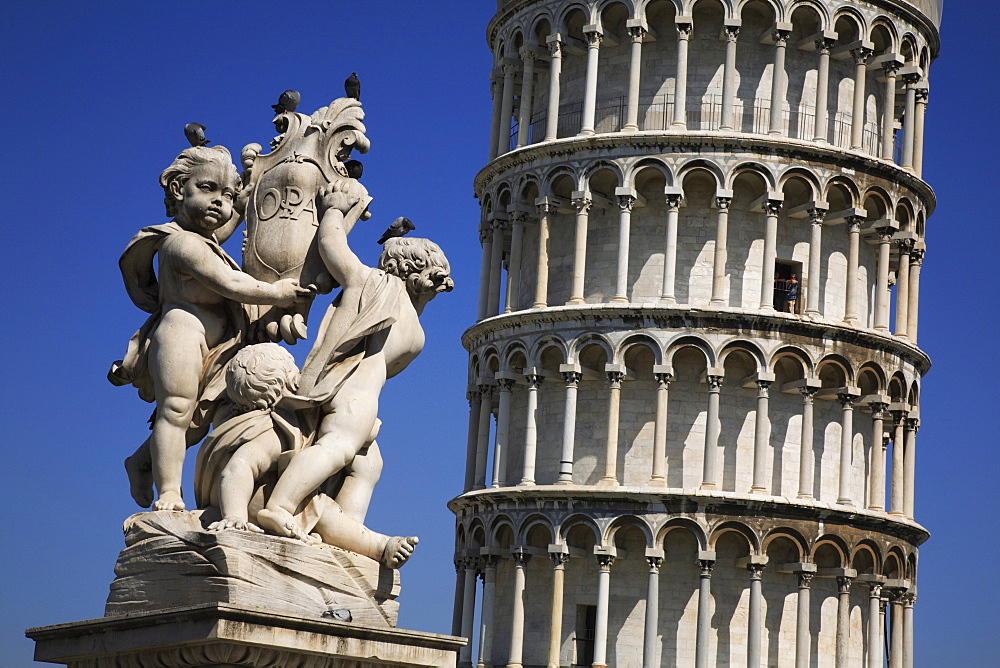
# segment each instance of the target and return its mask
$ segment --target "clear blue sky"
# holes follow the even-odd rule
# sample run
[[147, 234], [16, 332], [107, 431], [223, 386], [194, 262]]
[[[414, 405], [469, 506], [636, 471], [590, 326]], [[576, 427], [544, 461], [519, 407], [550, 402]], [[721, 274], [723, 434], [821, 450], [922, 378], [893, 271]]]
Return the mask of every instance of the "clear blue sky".
[[[367, 2], [189, 2], [18, 2], [6, 6], [0, 19], [0, 63], [4, 94], [4, 146], [0, 180], [5, 186], [0, 253], [4, 314], [0, 345], [8, 353], [0, 397], [0, 502], [7, 510], [0, 554], [0, 666], [30, 666], [32, 647], [22, 629], [101, 616], [115, 559], [122, 546], [121, 522], [136, 509], [129, 498], [121, 461], [143, 439], [150, 408], [129, 389], [111, 387], [104, 375], [143, 318], [123, 291], [116, 258], [136, 228], [165, 221], [157, 175], [186, 144], [181, 129], [190, 120], [206, 124], [208, 138], [237, 154], [246, 142], [266, 144], [274, 134], [269, 106], [286, 87], [300, 90], [307, 114], [341, 94], [343, 79], [354, 70], [362, 77], [371, 148], [363, 180], [375, 199], [370, 226], [351, 235], [363, 258], [375, 261], [377, 236], [395, 216], [407, 215], [450, 256], [457, 288], [427, 308], [427, 350], [383, 392], [381, 443], [387, 465], [369, 516], [373, 529], [421, 536], [417, 554], [404, 570], [400, 626], [448, 633], [451, 621], [453, 520], [444, 503], [461, 490], [467, 419], [465, 356], [458, 337], [474, 316], [479, 256], [472, 178], [486, 157], [490, 121], [489, 56], [483, 35], [494, 1]], [[935, 363], [924, 383], [917, 477], [917, 517], [933, 534], [921, 552], [920, 590], [917, 605], [917, 666], [996, 666], [999, 587], [991, 558], [1000, 551], [995, 525], [998, 454], [993, 418], [1000, 385], [992, 354], [998, 349], [996, 195], [999, 183], [993, 153], [999, 126], [995, 0], [952, 0], [946, 4], [941, 57], [933, 68], [924, 176], [939, 194], [938, 209], [927, 225], [928, 251], [922, 278], [921, 343]]]

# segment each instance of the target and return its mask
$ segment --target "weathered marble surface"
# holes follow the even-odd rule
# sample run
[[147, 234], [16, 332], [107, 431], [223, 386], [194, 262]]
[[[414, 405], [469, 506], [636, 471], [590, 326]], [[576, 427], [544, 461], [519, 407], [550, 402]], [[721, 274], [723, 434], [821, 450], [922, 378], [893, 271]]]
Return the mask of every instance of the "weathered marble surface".
[[352, 623], [381, 628], [395, 627], [398, 614], [399, 571], [380, 566], [376, 561], [326, 545], [307, 545], [297, 540], [241, 531], [208, 532], [206, 527], [219, 517], [211, 512], [182, 512], [160, 511], [134, 514], [124, 523], [126, 548], [119, 555], [105, 613], [109, 617], [150, 613], [186, 606], [222, 603], [315, 619], [336, 610], [349, 610]]

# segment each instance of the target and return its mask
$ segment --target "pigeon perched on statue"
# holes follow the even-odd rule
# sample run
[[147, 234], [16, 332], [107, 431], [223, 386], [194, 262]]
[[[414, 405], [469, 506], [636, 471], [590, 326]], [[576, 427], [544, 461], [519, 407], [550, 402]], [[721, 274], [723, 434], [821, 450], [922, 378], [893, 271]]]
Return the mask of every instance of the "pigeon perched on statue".
[[344, 165], [349, 177], [356, 180], [361, 178], [363, 171], [363, 165], [360, 161], [352, 159], [345, 162]]
[[407, 218], [403, 217], [399, 217], [390, 225], [377, 242], [380, 245], [390, 238], [401, 237], [415, 229], [414, 224]]
[[361, 84], [355, 71], [345, 82], [345, 92], [348, 97], [360, 101], [361, 88]]
[[283, 92], [280, 96], [277, 104], [271, 105], [276, 115], [286, 112], [294, 112], [297, 108], [301, 100], [301, 96], [299, 92], [295, 90], [290, 89]]
[[184, 130], [185, 136], [192, 147], [206, 146], [209, 143], [204, 134], [206, 127], [202, 124], [193, 122], [186, 124]]

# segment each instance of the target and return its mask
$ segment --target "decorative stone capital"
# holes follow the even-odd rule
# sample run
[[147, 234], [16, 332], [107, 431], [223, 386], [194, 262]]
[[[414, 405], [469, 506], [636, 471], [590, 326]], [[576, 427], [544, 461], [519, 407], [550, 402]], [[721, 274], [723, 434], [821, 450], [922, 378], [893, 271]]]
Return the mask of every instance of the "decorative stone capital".
[[623, 380], [625, 376], [625, 373], [621, 371], [608, 371], [607, 376], [610, 384], [612, 388], [620, 388]]
[[771, 216], [775, 217], [779, 216], [782, 206], [782, 202], [777, 200], [768, 200], [763, 203], [762, 207], [766, 216]]
[[525, 48], [520, 50], [519, 55], [521, 59], [525, 66], [534, 66], [535, 62], [539, 55], [533, 49], [529, 49]]
[[508, 378], [497, 378], [496, 383], [497, 387], [501, 393], [511, 393], [515, 383], [514, 379]]
[[926, 105], [929, 100], [929, 90], [926, 88], [917, 88], [916, 91], [916, 96], [915, 100], [917, 104], [921, 104]]
[[896, 241], [900, 254], [904, 254], [909, 255], [913, 251], [915, 244], [915, 240], [911, 238], [904, 238]]
[[816, 225], [822, 225], [825, 219], [827, 212], [826, 210], [817, 208], [813, 208], [808, 210], [808, 216], [811, 224]]
[[854, 57], [855, 65], [862, 65], [866, 63], [873, 53], [872, 49], [865, 47], [859, 47], [861, 48], [852, 49], [850, 54]]
[[528, 215], [527, 211], [519, 209], [510, 212], [510, 218], [512, 223], [516, 225], [523, 225], [527, 219]]
[[603, 34], [597, 30], [591, 30], [584, 33], [589, 48], [598, 49], [603, 39]]
[[593, 200], [589, 198], [583, 197], [573, 199], [572, 202], [573, 206], [577, 209], [577, 214], [588, 214], [593, 205]]
[[728, 211], [732, 201], [732, 197], [716, 197], [716, 207], [721, 211]]
[[807, 404], [810, 405], [814, 404], [815, 398], [819, 388], [805, 386], [799, 389], [800, 393], [803, 399], [803, 404]]
[[798, 581], [798, 589], [807, 589], [811, 587], [811, 583], [814, 577], [815, 577], [815, 573], [805, 572], [797, 573]]
[[822, 38], [816, 39], [814, 43], [817, 50], [821, 55], [828, 55], [833, 47], [837, 42], [831, 38]]
[[500, 555], [492, 554], [482, 555], [481, 560], [483, 568], [487, 571], [496, 569], [501, 559]]
[[750, 579], [753, 580], [759, 581], [762, 579], [762, 575], [765, 568], [765, 564], [748, 564], [747, 569], [750, 575]]
[[837, 395], [840, 402], [844, 410], [853, 409], [857, 397], [847, 393], [843, 393]]
[[926, 250], [923, 248], [914, 248], [911, 252], [910, 262], [911, 266], [915, 265], [919, 266], [923, 262]]
[[888, 404], [883, 402], [872, 402], [868, 404], [871, 411], [873, 419], [884, 419]]
[[685, 21], [686, 22], [676, 22], [675, 24], [679, 40], [688, 40], [693, 32], [693, 23]]
[[769, 388], [772, 384], [772, 381], [762, 380], [756, 381], [757, 387], [757, 394], [758, 398], [767, 398], [769, 395]]
[[720, 391], [724, 381], [724, 377], [720, 375], [708, 375], [706, 378], [707, 385], [710, 393], [717, 393]]
[[740, 32], [740, 27], [732, 25], [725, 25], [724, 28], [724, 37], [727, 43], [736, 43]]
[[654, 376], [659, 388], [665, 388], [674, 378], [673, 374], [668, 372], [663, 372], [659, 373], [655, 373]]
[[550, 54], [554, 58], [561, 58], [564, 44], [558, 35], [550, 35], [546, 40]]
[[520, 550], [512, 550], [512, 556], [516, 566], [523, 568], [527, 566], [527, 565], [531, 559], [532, 555], [526, 551]]
[[920, 422], [918, 418], [906, 418], [904, 422], [904, 429], [915, 433], [919, 431], [919, 422]]
[[882, 64], [882, 67], [885, 77], [890, 79], [895, 78], [898, 71], [902, 66], [899, 62], [892, 60], [888, 60]]
[[474, 390], [471, 389], [467, 391], [466, 395], [471, 407], [471, 405], [475, 400], [480, 398], [481, 394], [478, 389]]
[[502, 233], [507, 227], [508, 222], [506, 219], [497, 217], [493, 219], [490, 224], [492, 229], [494, 233], [500, 232]]
[[838, 594], [849, 594], [853, 580], [853, 578], [846, 576], [837, 576]]
[[715, 562], [714, 560], [702, 559], [698, 560], [698, 564], [700, 572], [699, 574], [701, 578], [709, 578], [711, 577]]
[[896, 230], [891, 227], [880, 227], [875, 230], [879, 238], [879, 243], [891, 243], [894, 234]]
[[869, 585], [869, 597], [871, 598], [880, 599], [882, 591], [883, 585], [880, 583], [874, 582]]
[[921, 81], [922, 77], [921, 73], [917, 72], [908, 72], [902, 75], [902, 79], [905, 86], [910, 87], [914, 86]]
[[582, 373], [575, 371], [564, 371], [562, 373], [567, 389], [572, 388], [577, 388], [582, 379]]
[[537, 209], [540, 216], [543, 215], [549, 215], [556, 212], [558, 208], [556, 204], [547, 201], [537, 205]]
[[480, 240], [481, 246], [492, 242], [492, 227], [488, 224], [485, 226], [480, 228]]
[[518, 69], [517, 65], [513, 62], [504, 62], [501, 66], [502, 72], [505, 79], [512, 79], [516, 76]]
[[535, 373], [529, 373], [525, 375], [525, 379], [528, 385], [528, 388], [532, 390], [537, 390], [541, 383], [543, 382], [544, 378], [542, 375]]
[[630, 38], [632, 42], [641, 42], [644, 38], [647, 32], [645, 28], [641, 26], [633, 26], [628, 28], [628, 33]]
[[619, 195], [617, 198], [620, 212], [631, 212], [633, 207], [636, 200], [635, 196], [629, 195]]
[[665, 200], [667, 205], [667, 209], [672, 211], [679, 209], [683, 198], [683, 194], [666, 194]]
[[549, 556], [553, 563], [554, 568], [564, 568], [568, 562], [570, 557], [569, 553], [561, 552], [550, 552]]
[[776, 29], [772, 31], [771, 35], [776, 47], [785, 47], [792, 31], [781, 29]]
[[609, 571], [614, 562], [616, 558], [615, 555], [609, 554], [597, 554], [596, 557], [601, 571]]
[[647, 556], [646, 559], [649, 566], [649, 571], [652, 573], [658, 573], [661, 566], [662, 566], [663, 558], [658, 556]]
[[848, 216], [845, 220], [846, 225], [849, 233], [854, 234], [859, 233], [864, 220], [861, 216]]

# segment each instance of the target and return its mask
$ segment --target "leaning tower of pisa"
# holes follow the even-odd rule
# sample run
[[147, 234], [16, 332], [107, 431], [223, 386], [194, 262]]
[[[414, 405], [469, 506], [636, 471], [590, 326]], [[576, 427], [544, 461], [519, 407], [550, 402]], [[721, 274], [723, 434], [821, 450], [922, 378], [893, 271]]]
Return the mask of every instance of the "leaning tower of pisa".
[[936, 200], [920, 174], [930, 66], [939, 48], [940, 0], [501, 0], [486, 32], [493, 60], [493, 110], [488, 162], [475, 178], [483, 253], [477, 322], [468, 329], [470, 418], [464, 491], [449, 504], [456, 516], [455, 634], [475, 639], [459, 658], [463, 666], [838, 666], [912, 666], [918, 547], [929, 535], [914, 517], [914, 478], [921, 381], [931, 362], [917, 345], [919, 290], [926, 221]]

